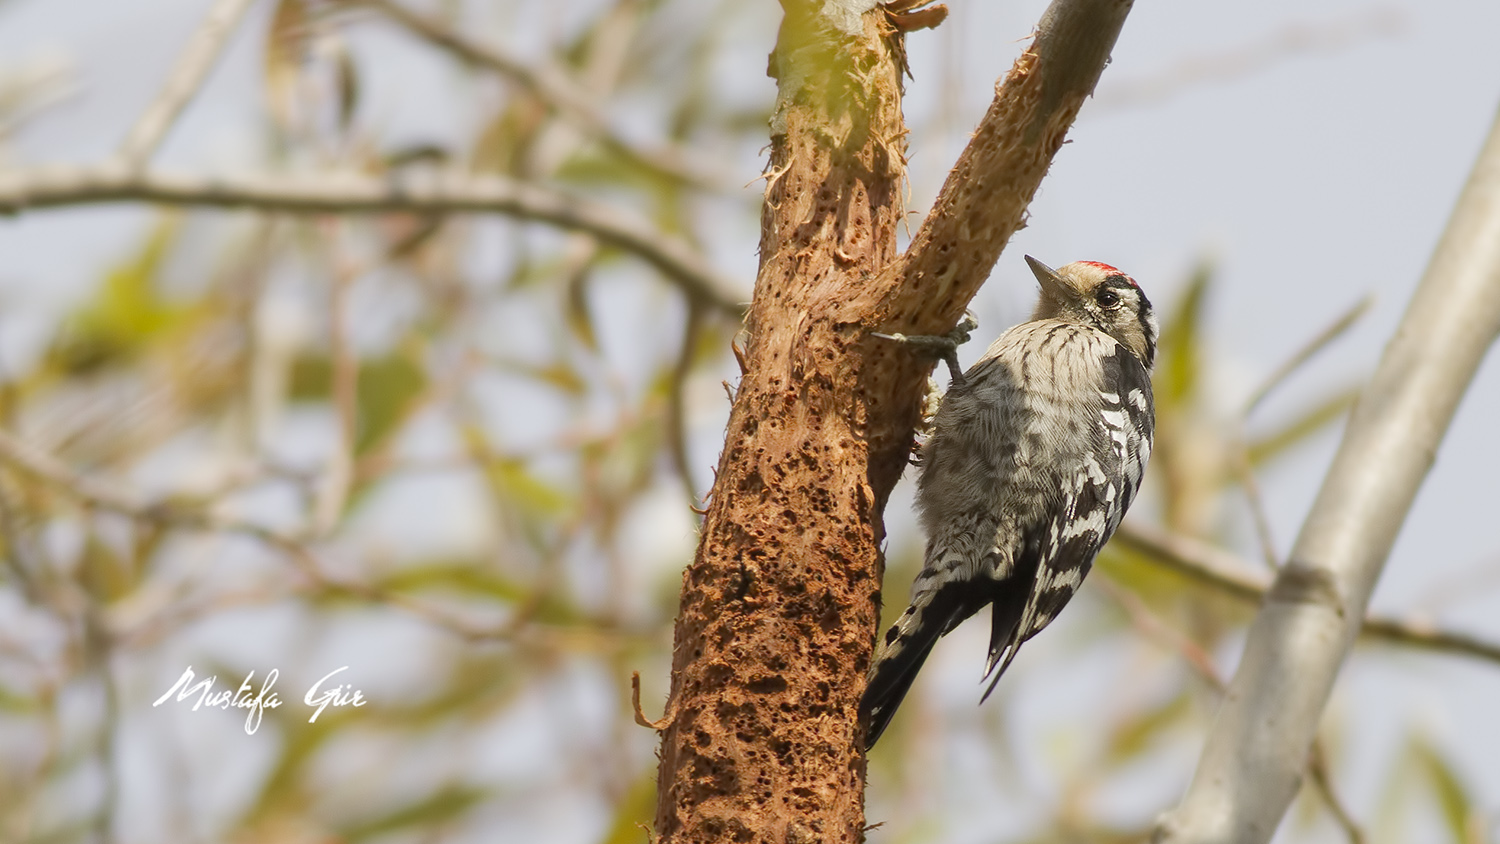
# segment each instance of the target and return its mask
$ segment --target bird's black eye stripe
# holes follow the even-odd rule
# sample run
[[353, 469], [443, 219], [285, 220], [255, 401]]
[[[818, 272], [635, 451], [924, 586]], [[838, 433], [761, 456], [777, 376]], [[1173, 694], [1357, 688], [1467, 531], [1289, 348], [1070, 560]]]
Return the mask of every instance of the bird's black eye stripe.
[[1139, 289], [1126, 275], [1115, 275], [1107, 278], [1098, 287], [1095, 292], [1096, 302], [1101, 306], [1107, 308], [1114, 308], [1120, 305], [1122, 301], [1122, 291]]

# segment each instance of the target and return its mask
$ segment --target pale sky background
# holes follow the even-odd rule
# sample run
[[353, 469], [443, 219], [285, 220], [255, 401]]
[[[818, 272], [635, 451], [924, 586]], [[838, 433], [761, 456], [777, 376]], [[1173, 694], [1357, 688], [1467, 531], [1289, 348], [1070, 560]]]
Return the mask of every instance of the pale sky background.
[[[1231, 407], [1308, 339], [1367, 293], [1378, 297], [1372, 314], [1273, 397], [1255, 418], [1264, 423], [1369, 372], [1418, 280], [1500, 101], [1500, 4], [1489, 0], [1209, 3], [1188, 0], [1138, 0], [1094, 100], [1088, 103], [1032, 207], [1029, 227], [1016, 236], [975, 305], [982, 324], [965, 362], [1029, 307], [1033, 288], [1022, 253], [1056, 265], [1082, 259], [1107, 261], [1133, 274], [1161, 307], [1170, 305], [1194, 264], [1209, 256], [1218, 270], [1208, 312], [1224, 407]], [[0, 0], [0, 66], [66, 62], [79, 85], [74, 96], [20, 133], [4, 166], [98, 160], [111, 151], [150, 98], [209, 4], [207, 0]], [[1470, 391], [1401, 536], [1374, 601], [1382, 613], [1431, 615], [1446, 625], [1500, 641], [1500, 542], [1497, 538], [1500, 382], [1493, 353]], [[1334, 693], [1361, 739], [1340, 779], [1355, 815], [1373, 817], [1398, 726], [1415, 721], [1462, 765], [1500, 836], [1500, 670], [1473, 661], [1404, 654], [1374, 658], [1357, 654]], [[945, 26], [909, 37], [913, 209], [923, 211], [1045, 5], [1037, 0], [952, 0]], [[40, 350], [58, 315], [91, 291], [103, 269], [133, 250], [153, 217], [147, 209], [107, 207], [0, 218], [0, 361], [17, 361]], [[260, 165], [259, 49], [271, 4], [261, 3], [158, 159], [177, 171]], [[457, 139], [472, 133], [460, 108], [472, 88], [449, 64], [383, 29], [369, 31], [354, 45], [361, 55], [375, 55], [365, 109], [393, 139]], [[1026, 683], [1040, 665], [1068, 657], [1070, 612], [1028, 647], [1005, 682], [1016, 699], [1017, 731], [1054, 731], [1110, 700], [1108, 687], [1088, 674], [1105, 655], [1081, 660], [1075, 673], [1045, 688]], [[142, 725], [126, 760], [150, 767], [157, 730], [176, 731], [175, 742], [209, 742], [237, 761], [196, 780], [205, 802], [231, 806], [266, 745], [206, 719], [157, 714], [174, 722]], [[781, 12], [773, 0], [759, 0], [719, 61], [723, 96], [770, 102], [775, 89], [763, 70]], [[1262, 479], [1280, 551], [1288, 550], [1337, 441], [1331, 432]], [[983, 792], [962, 748], [948, 748], [936, 784], [985, 834], [952, 828], [951, 842], [987, 841], [1021, 825], [1026, 808]], [[984, 624], [955, 633], [934, 656], [925, 691], [945, 719], [973, 720]], [[354, 631], [328, 657], [344, 665], [378, 652], [381, 662], [362, 671], [366, 695], [397, 693], [429, 632], [386, 628]], [[592, 841], [604, 821], [597, 807], [576, 807], [561, 797], [527, 817], [492, 818], [498, 840]], [[544, 4], [468, 3], [488, 25], [470, 34], [537, 51], [568, 21]], [[477, 740], [475, 765], [501, 778], [538, 776], [528, 760], [545, 756], [548, 737], [503, 728]], [[291, 662], [297, 644], [274, 616], [256, 616], [249, 642], [229, 631], [204, 632], [204, 640], [266, 667]], [[694, 457], [702, 490], [721, 444], [726, 407], [720, 394], [695, 413]], [[750, 283], [755, 269], [755, 231], [739, 219], [722, 222], [735, 236], [715, 239], [718, 266]], [[1180, 753], [1152, 769], [1167, 772], [1121, 802], [1176, 800], [1200, 741], [1189, 736]], [[692, 528], [684, 517], [665, 516], [641, 541], [653, 548], [686, 548]], [[144, 669], [139, 694], [153, 699], [185, 665], [178, 653]], [[580, 676], [568, 702], [576, 719], [601, 717], [594, 699], [604, 678]], [[620, 104], [614, 117], [644, 137], [653, 137], [649, 104]], [[917, 541], [902, 492], [892, 501], [893, 546]], [[749, 148], [733, 151], [731, 182], [750, 182], [763, 160]], [[156, 823], [144, 809], [133, 822], [149, 833]], [[723, 373], [704, 373], [709, 395]], [[665, 677], [647, 678], [647, 689], [664, 689]], [[641, 731], [643, 759], [655, 743]], [[664, 494], [663, 514], [681, 500]]]

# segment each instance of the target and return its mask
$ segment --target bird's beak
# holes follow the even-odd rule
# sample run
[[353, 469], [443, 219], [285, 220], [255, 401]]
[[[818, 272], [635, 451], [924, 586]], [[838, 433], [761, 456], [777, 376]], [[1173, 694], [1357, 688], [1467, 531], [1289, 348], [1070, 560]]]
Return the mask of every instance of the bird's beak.
[[1025, 255], [1025, 259], [1033, 273], [1040, 283], [1044, 291], [1060, 302], [1068, 302], [1076, 299], [1076, 291], [1053, 269], [1029, 255]]

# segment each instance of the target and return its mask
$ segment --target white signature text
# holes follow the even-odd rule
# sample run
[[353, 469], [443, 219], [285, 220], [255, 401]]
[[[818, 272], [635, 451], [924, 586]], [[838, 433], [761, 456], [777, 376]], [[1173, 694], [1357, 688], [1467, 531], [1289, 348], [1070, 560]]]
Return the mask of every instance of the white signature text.
[[[202, 708], [247, 709], [245, 728], [247, 734], [254, 734], [259, 727], [265, 710], [279, 708], [283, 702], [273, 689], [280, 672], [273, 668], [261, 682], [258, 689], [254, 686], [255, 672], [250, 672], [236, 690], [215, 687], [217, 676], [210, 676], [195, 683], [196, 675], [190, 665], [171, 687], [153, 703], [153, 708], [174, 699], [180, 703], [197, 697], [191, 708], [196, 711]], [[324, 685], [335, 675], [348, 669], [346, 665], [326, 675], [311, 686], [304, 697], [304, 704], [315, 708], [308, 722], [313, 724], [327, 707], [364, 706], [367, 702], [360, 691], [351, 685], [346, 692], [343, 684], [324, 689]]]

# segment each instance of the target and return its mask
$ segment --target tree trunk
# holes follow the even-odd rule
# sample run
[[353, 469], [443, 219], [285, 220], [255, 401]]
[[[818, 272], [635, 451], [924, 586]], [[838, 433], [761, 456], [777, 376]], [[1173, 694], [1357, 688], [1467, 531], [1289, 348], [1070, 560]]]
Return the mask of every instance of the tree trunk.
[[1017, 63], [904, 257], [895, 253], [904, 175], [905, 130], [900, 110], [903, 18], [859, 0], [782, 0], [786, 14], [769, 70], [780, 82], [762, 220], [761, 265], [747, 322], [743, 369], [697, 553], [686, 573], [675, 637], [672, 684], [662, 742], [656, 833], [660, 842], [856, 842], [863, 839], [864, 743], [856, 715], [878, 623], [884, 504], [904, 468], [932, 361], [868, 334], [873, 330], [942, 333], [956, 322], [1012, 235], [1084, 98], [1092, 91], [1130, 6], [1129, 0], [1056, 0], [1034, 44]]

